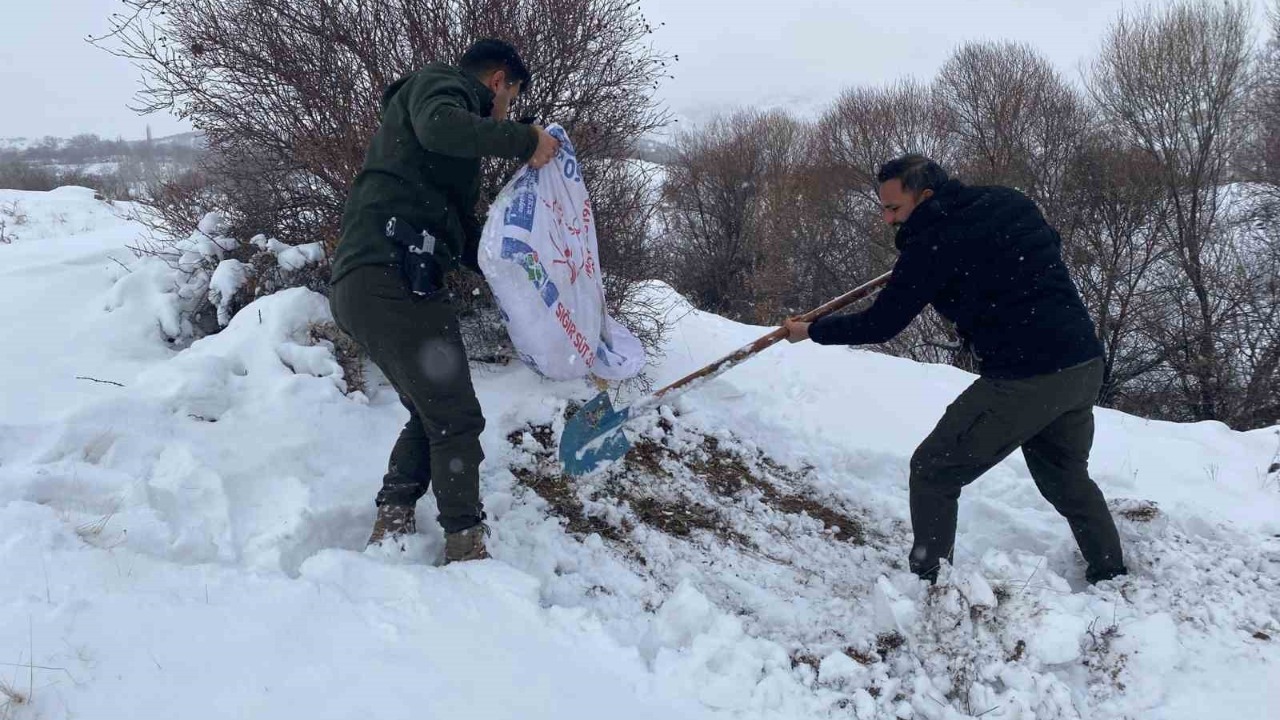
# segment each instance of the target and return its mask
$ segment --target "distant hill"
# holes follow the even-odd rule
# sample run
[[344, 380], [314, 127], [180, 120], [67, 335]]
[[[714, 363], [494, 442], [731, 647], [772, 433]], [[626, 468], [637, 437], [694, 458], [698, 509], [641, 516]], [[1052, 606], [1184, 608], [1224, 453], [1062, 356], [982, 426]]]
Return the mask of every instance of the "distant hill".
[[10, 138], [0, 138], [0, 160], [16, 160], [39, 163], [55, 162], [65, 164], [119, 160], [129, 157], [145, 157], [155, 155], [163, 157], [195, 155], [205, 147], [203, 133], [189, 132], [156, 138], [132, 140], [102, 138], [95, 134], [83, 134], [68, 138], [48, 136], [37, 138], [18, 137]]
[[205, 147], [204, 136], [196, 131], [162, 137], [137, 140], [105, 139], [93, 134], [83, 134], [68, 138], [0, 138], [0, 188], [23, 190], [49, 190], [62, 185], [79, 185], [91, 187], [114, 199], [130, 199], [149, 179], [180, 172], [193, 167]]
[[638, 140], [633, 150], [633, 156], [638, 159], [658, 164], [667, 164], [673, 160], [675, 153], [674, 147], [662, 140], [652, 137], [647, 137]]

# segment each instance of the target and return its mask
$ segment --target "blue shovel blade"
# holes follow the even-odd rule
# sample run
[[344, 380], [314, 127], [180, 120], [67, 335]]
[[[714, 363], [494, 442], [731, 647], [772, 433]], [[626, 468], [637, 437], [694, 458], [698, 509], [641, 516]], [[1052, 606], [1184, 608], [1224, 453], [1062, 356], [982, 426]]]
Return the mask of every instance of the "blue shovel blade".
[[621, 428], [629, 417], [629, 407], [617, 412], [613, 407], [606, 393], [601, 393], [583, 407], [566, 422], [560, 443], [559, 456], [566, 473], [575, 476], [584, 475], [596, 469], [599, 465], [621, 458], [629, 451], [631, 444]]

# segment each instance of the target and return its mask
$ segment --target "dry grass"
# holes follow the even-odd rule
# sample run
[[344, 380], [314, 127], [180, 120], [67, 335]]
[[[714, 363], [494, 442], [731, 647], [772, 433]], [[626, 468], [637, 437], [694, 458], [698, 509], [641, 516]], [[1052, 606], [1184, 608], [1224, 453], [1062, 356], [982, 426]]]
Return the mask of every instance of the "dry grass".
[[0, 720], [8, 720], [13, 707], [25, 705], [29, 702], [29, 694], [24, 694], [15, 689], [11, 684], [3, 679], [0, 679], [0, 698], [4, 698], [5, 702], [0, 705]]
[[1087, 630], [1090, 640], [1089, 647], [1085, 648], [1085, 657], [1082, 663], [1092, 671], [1108, 679], [1112, 686], [1121, 692], [1126, 691], [1126, 684], [1120, 678], [1127, 665], [1128, 657], [1126, 653], [1116, 652], [1113, 646], [1115, 640], [1120, 637], [1120, 627], [1113, 623], [1098, 631], [1096, 619]]
[[790, 665], [794, 669], [802, 665], [807, 665], [815, 671], [819, 669], [821, 662], [819, 658], [812, 654], [800, 652], [790, 654]]
[[20, 201], [15, 200], [5, 203], [0, 203], [0, 215], [7, 216], [13, 225], [19, 227], [27, 224], [29, 218], [27, 213], [22, 208]]
[[75, 529], [75, 533], [86, 543], [102, 549], [111, 549], [123, 543], [125, 538], [108, 539], [104, 531], [116, 513], [116, 509], [112, 511], [95, 520], [78, 525]]
[[[885, 661], [890, 653], [904, 645], [906, 641], [904, 636], [895, 631], [881, 633], [877, 635], [874, 648], [846, 647], [842, 649], [843, 654], [863, 666], [869, 666]], [[808, 665], [817, 671], [822, 661], [814, 655], [801, 652], [791, 654], [790, 660], [793, 668], [803, 665]]]
[[[647, 527], [682, 540], [705, 533], [727, 544], [755, 552], [756, 546], [725, 517], [735, 504], [751, 498], [784, 515], [802, 515], [820, 521], [826, 532], [839, 541], [862, 546], [867, 541], [865, 525], [854, 516], [801, 491], [807, 483], [806, 472], [785, 469], [766, 456], [745, 457], [709, 436], [693, 436], [698, 443], [694, 450], [679, 452], [670, 445], [673, 427], [665, 418], [657, 424], [663, 431], [662, 441], [646, 437], [638, 439], [624, 459], [588, 490], [580, 491], [576, 479], [565, 475], [555, 457], [554, 432], [549, 425], [531, 425], [508, 435], [508, 442], [532, 455], [535, 462], [511, 469], [519, 484], [538, 494], [548, 504], [550, 513], [563, 519], [567, 531], [580, 537], [594, 533], [623, 547], [628, 555], [637, 555], [629, 537], [637, 526]], [[588, 513], [583, 501], [611, 504], [623, 511], [623, 519], [611, 521]], [[706, 497], [689, 493], [688, 480], [703, 484], [719, 502], [706, 502]]]
[[856, 545], [867, 544], [864, 523], [843, 512], [807, 495], [783, 491], [765, 475], [786, 479], [794, 484], [803, 483], [802, 473], [785, 469], [764, 455], [757, 459], [761, 469], [755, 472], [742, 457], [722, 449], [717, 438], [705, 437], [702, 447], [703, 457], [690, 464], [691, 469], [715, 491], [722, 496], [733, 497], [748, 487], [759, 492], [763, 502], [779, 512], [792, 515], [806, 515], [823, 523], [824, 527], [838, 539]]
[[[565, 529], [578, 537], [598, 533], [601, 537], [617, 542], [623, 542], [630, 528], [618, 528], [601, 518], [590, 517], [585, 513], [584, 506], [572, 484], [572, 478], [560, 472], [554, 471], [543, 462], [536, 471], [525, 468], [513, 468], [512, 472], [519, 484], [533, 491], [547, 503], [552, 514], [565, 520]], [[552, 450], [553, 433], [549, 426], [535, 426], [528, 429], [538, 447], [530, 450], [536, 454], [549, 454]], [[514, 446], [521, 446], [524, 442], [524, 431], [510, 433], [507, 439]]]
[[891, 652], [903, 646], [906, 641], [905, 637], [896, 631], [882, 632], [877, 637], [876, 650], [882, 659], [886, 658]]
[[[746, 540], [728, 526], [715, 509], [686, 498], [669, 498], [641, 491], [639, 485], [614, 478], [607, 482], [602, 490], [593, 494], [591, 500], [611, 500], [630, 509], [635, 522], [623, 521], [619, 527], [602, 518], [587, 515], [571, 476], [565, 475], [551, 457], [553, 453], [553, 432], [549, 426], [539, 425], [511, 433], [507, 440], [514, 446], [523, 446], [525, 431], [533, 436], [536, 446], [531, 451], [543, 459], [536, 469], [515, 468], [511, 471], [520, 484], [532, 490], [548, 503], [552, 513], [564, 519], [566, 530], [579, 537], [595, 533], [608, 540], [624, 544], [637, 522], [676, 537], [687, 537], [699, 530], [709, 531], [739, 544], [746, 544]], [[624, 461], [625, 477], [634, 477], [634, 471], [656, 474], [660, 472], [659, 455], [671, 452], [651, 441], [640, 441]]]
[[693, 502], [687, 504], [681, 501], [671, 501], [652, 496], [632, 496], [627, 498], [627, 502], [639, 521], [644, 524], [676, 537], [687, 537], [699, 530], [712, 532], [739, 545], [746, 544], [746, 540], [730, 528], [715, 509]]
[[114, 515], [114, 511], [103, 516], [97, 520], [87, 522], [77, 526], [75, 531], [77, 535], [83, 539], [100, 536]]
[[1154, 502], [1144, 501], [1134, 505], [1120, 510], [1119, 514], [1126, 519], [1135, 522], [1151, 522], [1162, 514]]
[[618, 528], [601, 518], [586, 515], [582, 501], [578, 497], [567, 476], [561, 475], [542, 475], [527, 469], [514, 469], [513, 474], [519, 483], [533, 491], [547, 503], [552, 514], [563, 519], [565, 523], [565, 529], [576, 536], [584, 536], [596, 533], [607, 539], [622, 543], [630, 529], [626, 527]]
[[347, 388], [347, 394], [367, 391], [364, 354], [356, 341], [344, 332], [333, 322], [312, 323], [309, 329], [309, 336], [313, 344], [326, 344], [331, 348], [337, 362], [343, 371], [343, 378]]
[[[31, 658], [25, 666], [28, 670], [28, 686], [26, 694], [21, 692], [12, 683], [0, 678], [0, 697], [5, 698], [5, 702], [0, 707], [3, 712], [0, 716], [0, 720], [8, 720], [10, 713], [14, 707], [29, 704], [34, 698], [34, 672], [33, 631], [29, 617], [29, 638]], [[19, 662], [15, 667], [19, 670], [23, 667], [20, 656]]]

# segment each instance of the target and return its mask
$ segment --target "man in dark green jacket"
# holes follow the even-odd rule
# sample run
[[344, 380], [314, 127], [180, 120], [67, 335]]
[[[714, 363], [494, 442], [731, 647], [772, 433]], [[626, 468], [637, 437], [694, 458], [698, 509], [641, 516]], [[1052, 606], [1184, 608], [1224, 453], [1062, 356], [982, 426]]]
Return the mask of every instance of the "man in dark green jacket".
[[479, 491], [479, 466], [483, 458], [479, 437], [486, 424], [472, 384], [456, 315], [442, 286], [445, 273], [462, 265], [476, 270], [476, 255], [482, 224], [477, 215], [482, 157], [517, 159], [539, 168], [553, 158], [559, 145], [543, 128], [506, 120], [511, 102], [529, 84], [530, 74], [513, 46], [499, 40], [480, 40], [467, 49], [457, 67], [434, 63], [393, 83], [383, 94], [383, 118], [346, 204], [341, 237], [332, 262], [331, 306], [337, 324], [359, 343], [397, 391], [410, 416], [393, 449], [377, 502], [378, 513], [369, 544], [416, 532], [415, 505], [431, 486], [446, 535], [445, 562], [485, 558], [485, 527]]

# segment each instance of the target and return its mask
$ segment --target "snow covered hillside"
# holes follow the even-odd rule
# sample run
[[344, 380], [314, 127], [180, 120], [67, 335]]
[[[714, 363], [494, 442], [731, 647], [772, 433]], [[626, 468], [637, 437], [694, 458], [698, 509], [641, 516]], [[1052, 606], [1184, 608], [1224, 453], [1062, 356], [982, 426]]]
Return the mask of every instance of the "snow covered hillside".
[[[0, 254], [0, 718], [556, 718], [1217, 718], [1280, 717], [1280, 485], [1277, 431], [1234, 432], [1214, 422], [1180, 426], [1100, 410], [1093, 471], [1116, 510], [1132, 576], [1089, 588], [1067, 526], [1038, 494], [1018, 454], [965, 491], [954, 568], [931, 590], [907, 573], [907, 463], [913, 448], [972, 377], [951, 368], [808, 344], [775, 348], [637, 425], [636, 447], [625, 463], [590, 478], [569, 482], [554, 467], [554, 448], [566, 411], [592, 395], [586, 384], [545, 382], [519, 366], [473, 370], [487, 418], [483, 482], [494, 560], [436, 568], [444, 539], [430, 521], [402, 552], [363, 548], [387, 454], [406, 414], [384, 385], [350, 393], [330, 346], [309, 329], [330, 319], [325, 299], [300, 288], [262, 298], [240, 311], [225, 330], [180, 349], [170, 340], [182, 299], [170, 268], [125, 249], [142, 231], [82, 188], [47, 193], [0, 192], [0, 209], [18, 203], [26, 228]], [[663, 384], [765, 332], [692, 310], [668, 292], [676, 327], [652, 379]]]

